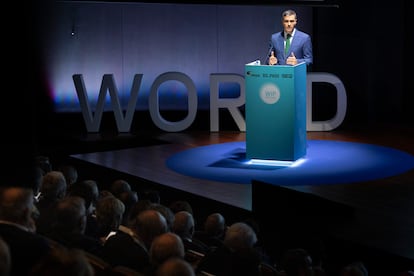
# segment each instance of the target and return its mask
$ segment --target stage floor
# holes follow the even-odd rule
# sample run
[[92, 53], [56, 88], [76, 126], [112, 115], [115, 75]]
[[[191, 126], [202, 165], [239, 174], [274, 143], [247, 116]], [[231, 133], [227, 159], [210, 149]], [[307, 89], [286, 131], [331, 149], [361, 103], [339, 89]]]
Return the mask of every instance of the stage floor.
[[[336, 238], [355, 242], [408, 259], [414, 260], [414, 221], [413, 217], [414, 209], [414, 168], [401, 174], [374, 180], [347, 183], [319, 185], [299, 185], [287, 186], [290, 190], [314, 195], [320, 198], [347, 206], [355, 210], [355, 216], [346, 223], [326, 223], [325, 228], [326, 233]], [[198, 147], [233, 142], [245, 142], [245, 133], [236, 131], [207, 132], [203, 131], [193, 131], [177, 133], [156, 133], [153, 138], [163, 142], [159, 144], [87, 153], [74, 154], [70, 157], [151, 181], [169, 187], [246, 210], [251, 211], [255, 200], [261, 200], [252, 198], [252, 185], [243, 183], [214, 181], [209, 179], [193, 177], [176, 172], [167, 166], [166, 161], [172, 156], [181, 152]], [[321, 140], [363, 143], [388, 147], [414, 155], [414, 134], [413, 129], [399, 129], [395, 131], [388, 129], [345, 131], [319, 132], [308, 132], [308, 140]]]

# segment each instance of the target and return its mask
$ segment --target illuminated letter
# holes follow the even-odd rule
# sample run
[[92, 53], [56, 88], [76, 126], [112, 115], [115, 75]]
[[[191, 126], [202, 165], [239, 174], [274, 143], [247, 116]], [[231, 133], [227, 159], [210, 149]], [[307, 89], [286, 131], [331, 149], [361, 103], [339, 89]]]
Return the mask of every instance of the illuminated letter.
[[142, 74], [137, 74], [134, 76], [133, 85], [131, 89], [131, 96], [129, 100], [125, 118], [124, 118], [118, 95], [118, 91], [112, 74], [105, 74], [102, 81], [95, 112], [95, 116], [93, 117], [89, 103], [86, 89], [84, 83], [83, 78], [81, 74], [77, 74], [72, 76], [80, 104], [81, 109], [85, 123], [88, 132], [98, 132], [101, 122], [104, 106], [106, 94], [106, 91], [109, 91], [112, 107], [119, 132], [129, 132], [135, 110], [140, 84], [141, 84]]
[[[196, 88], [192, 80], [186, 75], [182, 73], [178, 72], [167, 72], [157, 77], [152, 86], [150, 91], [149, 100], [149, 109], [152, 120], [157, 127], [165, 131], [172, 132], [178, 132], [184, 130], [190, 126], [193, 122], [196, 116], [197, 112], [198, 105], [197, 100], [197, 93]], [[162, 83], [170, 80], [176, 80], [182, 82], [186, 87], [188, 91], [188, 113], [185, 119], [175, 122], [168, 121], [164, 119], [159, 112], [158, 88]]]
[[[219, 108], [227, 108], [235, 121], [240, 131], [246, 131], [246, 124], [244, 118], [239, 109], [239, 107], [245, 105], [245, 84], [244, 77], [240, 75], [234, 74], [211, 74], [210, 77], [210, 131], [215, 132], [219, 131]], [[240, 88], [240, 96], [237, 98], [219, 98], [219, 84], [223, 82], [234, 82], [239, 84]]]
[[[347, 97], [345, 88], [343, 84], [339, 78], [332, 74], [328, 73], [310, 72], [307, 76], [307, 131], [329, 131], [334, 129], [340, 125], [343, 121], [345, 117], [347, 106]], [[324, 121], [312, 121], [312, 84], [315, 82], [323, 82], [332, 84], [336, 88], [337, 96], [337, 108], [336, 115], [332, 118], [328, 120]]]

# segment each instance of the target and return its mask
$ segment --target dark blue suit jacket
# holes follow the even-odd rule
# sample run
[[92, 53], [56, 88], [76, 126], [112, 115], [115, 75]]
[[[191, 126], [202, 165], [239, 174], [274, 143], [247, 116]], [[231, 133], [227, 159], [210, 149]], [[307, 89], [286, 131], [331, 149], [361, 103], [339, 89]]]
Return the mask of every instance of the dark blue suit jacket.
[[[311, 38], [308, 34], [303, 32], [296, 29], [293, 36], [291, 40], [291, 44], [287, 55], [285, 55], [284, 50], [284, 32], [282, 31], [272, 34], [271, 39], [271, 43], [269, 53], [273, 50], [278, 61], [277, 65], [286, 65], [286, 61], [289, 55], [293, 52], [299, 63], [305, 62], [307, 65], [311, 65], [313, 62], [313, 52]], [[268, 64], [268, 57], [265, 63]]]

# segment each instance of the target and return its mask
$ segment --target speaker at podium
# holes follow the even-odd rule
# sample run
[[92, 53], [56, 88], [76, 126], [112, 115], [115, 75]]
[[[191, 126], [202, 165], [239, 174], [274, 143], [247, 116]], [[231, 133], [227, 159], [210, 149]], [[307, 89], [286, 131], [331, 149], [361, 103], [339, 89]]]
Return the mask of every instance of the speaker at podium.
[[245, 102], [246, 130], [246, 155], [247, 159], [256, 159], [286, 161], [295, 161], [305, 156], [307, 144], [306, 129], [306, 82], [307, 72], [306, 63], [302, 63], [295, 65], [278, 65], [274, 66], [268, 65], [261, 65], [259, 61], [254, 61], [245, 65], [245, 80], [246, 98]]

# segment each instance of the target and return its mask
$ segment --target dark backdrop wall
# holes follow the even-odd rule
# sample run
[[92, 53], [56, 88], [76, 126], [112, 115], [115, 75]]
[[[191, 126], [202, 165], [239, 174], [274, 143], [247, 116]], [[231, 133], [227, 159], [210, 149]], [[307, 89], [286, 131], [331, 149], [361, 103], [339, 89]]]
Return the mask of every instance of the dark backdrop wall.
[[352, 1], [341, 1], [340, 8], [315, 8], [315, 18], [316, 70], [331, 72], [340, 76], [346, 87], [348, 98], [348, 110], [345, 122], [349, 125], [390, 124], [406, 125], [410, 127], [414, 127], [413, 100], [413, 83], [409, 67], [411, 62], [407, 58], [411, 53], [413, 36], [408, 26], [408, 21], [412, 14], [412, 8], [408, 8], [407, 1], [400, 0], [389, 2], [350, 0]]

